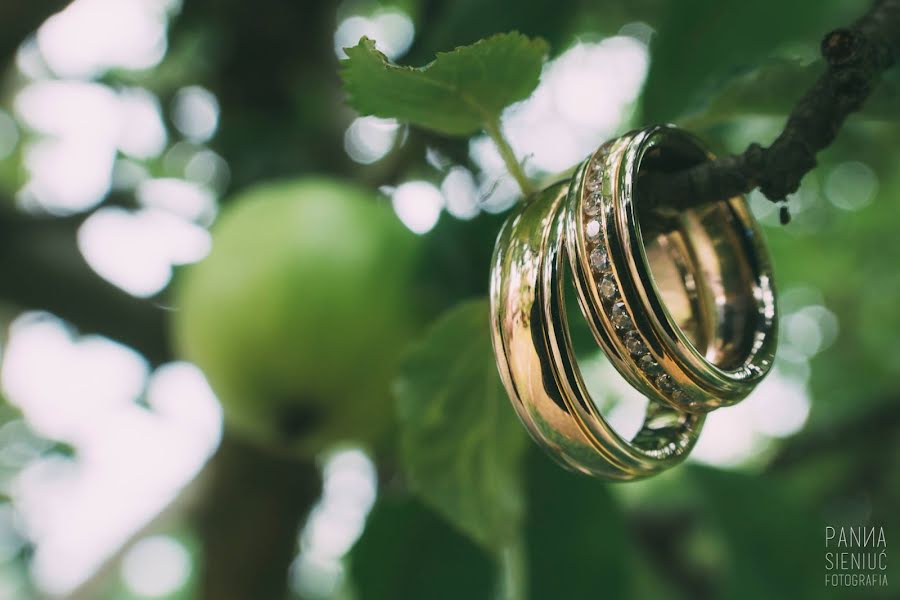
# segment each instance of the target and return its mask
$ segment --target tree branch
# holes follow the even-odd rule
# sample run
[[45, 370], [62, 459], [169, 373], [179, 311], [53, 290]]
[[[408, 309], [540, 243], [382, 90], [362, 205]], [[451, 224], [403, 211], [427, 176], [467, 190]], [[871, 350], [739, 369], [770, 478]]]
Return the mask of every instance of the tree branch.
[[278, 455], [226, 434], [220, 447], [203, 473], [205, 489], [201, 490], [200, 501], [190, 516], [203, 545], [204, 557], [199, 598], [206, 600], [244, 600], [252, 598], [285, 599], [288, 589], [288, 568], [297, 551], [297, 536], [303, 520], [320, 494], [321, 484], [318, 470], [313, 462]]
[[747, 193], [758, 187], [769, 200], [778, 203], [797, 190], [804, 175], [816, 166], [816, 154], [832, 142], [846, 118], [862, 106], [886, 69], [896, 62], [900, 53], [900, 0], [876, 0], [871, 9], [849, 28], [835, 30], [825, 36], [821, 45], [821, 53], [827, 65], [826, 70], [793, 109], [782, 132], [768, 149], [752, 143], [743, 154], [726, 156], [676, 173], [646, 173], [639, 182], [641, 210], [646, 214], [670, 216], [688, 209]]

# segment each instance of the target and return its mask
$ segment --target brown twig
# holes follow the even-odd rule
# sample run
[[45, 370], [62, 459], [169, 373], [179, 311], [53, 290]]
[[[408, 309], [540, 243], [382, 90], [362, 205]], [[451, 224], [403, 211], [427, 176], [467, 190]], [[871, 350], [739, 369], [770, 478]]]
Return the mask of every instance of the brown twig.
[[206, 600], [244, 600], [254, 598], [282, 599], [288, 596], [288, 568], [296, 554], [299, 529], [321, 490], [319, 471], [313, 462], [282, 456], [247, 443], [234, 436], [226, 436], [203, 474], [206, 488], [201, 493], [201, 501], [189, 517], [203, 543], [204, 560], [200, 578], [200, 590], [196, 597]]
[[900, 55], [900, 0], [876, 0], [870, 10], [849, 28], [838, 29], [827, 34], [821, 43], [821, 52], [827, 66], [826, 70], [800, 100], [792, 111], [782, 132], [768, 148], [753, 143], [741, 154], [727, 156], [675, 173], [648, 173], [642, 180], [639, 191], [642, 212], [672, 215], [688, 209], [749, 192], [757, 188], [771, 201], [778, 203], [797, 190], [804, 175], [816, 166], [816, 154], [832, 142], [846, 118], [861, 108], [885, 70], [894, 64]]

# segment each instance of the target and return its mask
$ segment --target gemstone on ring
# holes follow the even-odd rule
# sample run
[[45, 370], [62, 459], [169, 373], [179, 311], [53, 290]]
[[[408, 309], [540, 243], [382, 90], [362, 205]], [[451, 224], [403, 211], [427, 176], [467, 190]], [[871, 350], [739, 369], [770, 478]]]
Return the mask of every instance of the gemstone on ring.
[[602, 208], [602, 197], [598, 192], [594, 192], [589, 194], [584, 203], [584, 212], [588, 215], [593, 216], [599, 214]]
[[632, 323], [631, 318], [626, 309], [624, 303], [620, 302], [613, 306], [611, 313], [611, 320], [617, 329], [624, 330], [631, 328]]
[[674, 388], [674, 381], [670, 375], [663, 373], [656, 378], [655, 382], [658, 388], [665, 393], [670, 393]]
[[643, 341], [638, 333], [634, 331], [630, 331], [624, 338], [624, 343], [629, 352], [634, 355], [643, 355], [646, 351], [646, 347], [643, 342]]
[[595, 219], [591, 219], [585, 226], [585, 235], [588, 241], [592, 242], [596, 242], [600, 239], [601, 227], [599, 221]]
[[616, 296], [617, 290], [616, 285], [611, 275], [606, 275], [601, 281], [598, 286], [599, 291], [602, 297], [607, 300], [612, 300]]
[[592, 268], [598, 273], [604, 272], [609, 267], [609, 259], [604, 247], [599, 246], [592, 250], [589, 256], [589, 260]]

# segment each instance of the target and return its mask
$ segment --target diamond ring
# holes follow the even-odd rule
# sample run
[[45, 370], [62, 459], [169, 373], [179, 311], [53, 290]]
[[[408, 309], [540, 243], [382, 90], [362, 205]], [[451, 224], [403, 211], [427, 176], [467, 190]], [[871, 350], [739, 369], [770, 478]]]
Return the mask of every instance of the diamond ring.
[[[633, 193], [643, 173], [684, 168], [710, 157], [695, 138], [671, 126], [659, 126], [629, 133], [604, 145], [579, 167], [571, 181], [558, 184], [529, 199], [509, 217], [497, 241], [492, 269], [491, 294], [494, 347], [500, 373], [516, 411], [534, 438], [566, 466], [609, 479], [622, 480], [650, 476], [683, 460], [698, 437], [705, 412], [740, 401], [761, 381], [773, 364], [777, 320], [771, 269], [761, 235], [743, 198], [733, 198], [676, 215], [661, 228], [656, 222], [642, 226]], [[587, 389], [573, 349], [565, 299], [568, 280], [595, 341], [622, 377], [650, 400], [642, 428], [630, 439], [623, 438], [609, 424]]]

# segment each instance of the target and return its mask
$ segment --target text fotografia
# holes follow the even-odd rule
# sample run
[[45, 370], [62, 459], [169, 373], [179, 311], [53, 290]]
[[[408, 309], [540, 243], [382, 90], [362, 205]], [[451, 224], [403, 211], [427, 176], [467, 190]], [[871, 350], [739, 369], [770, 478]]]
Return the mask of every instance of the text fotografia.
[[826, 526], [825, 531], [825, 567], [826, 571], [825, 582], [826, 587], [883, 587], [888, 585], [887, 570], [887, 543], [883, 527], [836, 527]]

